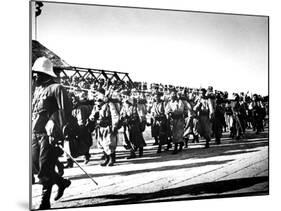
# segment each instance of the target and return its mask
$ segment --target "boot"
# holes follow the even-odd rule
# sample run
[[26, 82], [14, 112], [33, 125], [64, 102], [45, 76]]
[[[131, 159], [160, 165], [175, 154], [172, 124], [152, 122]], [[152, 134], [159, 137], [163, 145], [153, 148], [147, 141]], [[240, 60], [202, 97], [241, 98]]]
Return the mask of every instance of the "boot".
[[172, 147], [171, 143], [170, 139], [167, 145], [166, 151], [170, 151], [168, 150]]
[[182, 142], [180, 143], [179, 144], [179, 148], [178, 152], [181, 152], [183, 148], [184, 143]]
[[199, 143], [199, 139], [198, 135], [194, 135], [194, 141], [195, 143]]
[[142, 157], [143, 155], [143, 147], [140, 147], [139, 150], [139, 157]]
[[84, 164], [86, 165], [90, 160], [90, 154], [88, 152], [84, 157]]
[[105, 154], [104, 152], [100, 159], [103, 160], [105, 159]]
[[73, 160], [68, 158], [67, 161], [67, 166], [66, 164], [65, 168], [72, 168], [73, 166]]
[[116, 153], [115, 151], [112, 155], [113, 161], [115, 164], [116, 160]]
[[159, 144], [158, 139], [159, 138], [155, 137], [155, 143], [154, 141], [153, 146], [155, 146]]
[[206, 139], [206, 141], [205, 148], [209, 148], [209, 145], [210, 139]]
[[178, 152], [178, 144], [177, 142], [174, 146], [174, 150], [173, 150], [172, 154], [177, 154]]
[[42, 191], [42, 195], [41, 202], [38, 209], [41, 210], [49, 209], [51, 208], [50, 203], [50, 198], [51, 194], [52, 186], [49, 185], [45, 186], [47, 185], [43, 185]]
[[61, 177], [64, 173], [64, 167], [62, 163], [58, 160], [56, 163], [57, 169], [58, 169], [58, 173]]
[[221, 142], [220, 138], [217, 137], [215, 142], [216, 142], [217, 145], [221, 144]]
[[162, 146], [163, 145], [159, 144], [157, 152], [157, 154], [161, 153], [161, 150]]
[[123, 146], [127, 151], [129, 148], [129, 146], [124, 144]]
[[54, 199], [56, 201], [62, 197], [65, 189], [70, 186], [71, 182], [70, 180], [65, 179], [61, 178], [61, 181], [56, 185], [58, 185], [58, 189], [57, 194]]
[[109, 161], [107, 165], [108, 166], [113, 166], [115, 161], [114, 160], [114, 153], [111, 154], [107, 157], [109, 157]]
[[104, 152], [105, 160], [99, 164], [101, 165], [99, 166], [106, 166], [109, 162], [109, 158], [110, 160], [109, 156], [110, 155], [108, 155], [105, 153]]
[[127, 157], [127, 159], [137, 158], [136, 157], [136, 155], [134, 151], [132, 149], [130, 152], [130, 156]]
[[190, 139], [186, 138], [185, 141], [185, 146], [183, 147], [188, 148], [188, 140]]

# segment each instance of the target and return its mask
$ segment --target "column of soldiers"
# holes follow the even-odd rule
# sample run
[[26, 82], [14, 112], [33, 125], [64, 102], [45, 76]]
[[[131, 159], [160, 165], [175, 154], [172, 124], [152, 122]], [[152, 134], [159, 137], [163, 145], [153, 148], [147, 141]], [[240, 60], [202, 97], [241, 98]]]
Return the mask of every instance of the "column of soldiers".
[[[198, 143], [201, 136], [205, 141], [205, 148], [209, 148], [211, 139], [214, 138], [216, 144], [220, 144], [223, 131], [229, 131], [230, 137], [238, 139], [243, 137], [247, 128], [251, 128], [258, 134], [264, 130], [266, 109], [260, 96], [254, 94], [251, 99], [247, 94], [236, 94], [234, 100], [229, 100], [227, 93], [213, 91], [213, 88], [193, 90], [184, 89], [180, 91], [174, 88], [165, 93], [156, 88], [152, 94], [146, 94], [133, 89], [127, 88], [120, 82], [113, 83], [109, 81], [101, 80], [97, 83], [82, 85], [90, 89], [87, 97], [85, 91], [77, 90], [75, 83], [80, 83], [76, 79], [71, 82], [64, 83], [76, 87], [74, 91], [66, 90], [63, 85], [56, 82], [56, 76], [53, 70], [52, 63], [46, 58], [42, 57], [35, 61], [32, 69], [35, 89], [33, 96], [32, 111], [32, 175], [36, 174], [42, 187], [42, 199], [39, 209], [50, 209], [50, 198], [52, 186], [56, 184], [58, 186], [57, 201], [63, 194], [65, 189], [72, 183], [62, 177], [64, 167], [73, 167], [73, 159], [83, 155], [85, 165], [90, 161], [90, 148], [93, 143], [93, 137], [97, 142], [97, 146], [103, 151], [100, 166], [113, 166], [116, 161], [116, 147], [122, 134], [123, 144], [129, 155], [126, 159], [131, 159], [143, 156], [146, 143], [143, 134], [147, 126], [151, 126], [151, 135], [155, 141], [153, 145], [158, 145], [156, 153], [161, 153], [164, 145], [167, 152], [173, 145], [172, 155], [182, 151], [184, 147], [188, 148], [190, 136], [192, 141]], [[63, 167], [58, 158], [64, 154], [62, 147], [67, 151], [66, 155], [67, 165]], [[34, 177], [31, 182], [35, 182]]]

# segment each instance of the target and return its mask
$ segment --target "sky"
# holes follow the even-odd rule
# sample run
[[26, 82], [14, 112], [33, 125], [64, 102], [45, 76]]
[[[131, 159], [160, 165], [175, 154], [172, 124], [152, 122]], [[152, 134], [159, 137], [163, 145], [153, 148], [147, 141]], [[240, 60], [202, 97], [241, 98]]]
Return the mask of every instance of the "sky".
[[[216, 89], [224, 91], [258, 93], [266, 96], [268, 92], [268, 18], [260, 16], [248, 16], [160, 10], [113, 7], [52, 3], [44, 3], [41, 15], [37, 17], [37, 40], [64, 59], [67, 63], [74, 66], [95, 68], [115, 71], [128, 72], [133, 81], [140, 81], [153, 82], [198, 88], [212, 86]], [[34, 22], [33, 18], [32, 27], [32, 37], [34, 40]]]

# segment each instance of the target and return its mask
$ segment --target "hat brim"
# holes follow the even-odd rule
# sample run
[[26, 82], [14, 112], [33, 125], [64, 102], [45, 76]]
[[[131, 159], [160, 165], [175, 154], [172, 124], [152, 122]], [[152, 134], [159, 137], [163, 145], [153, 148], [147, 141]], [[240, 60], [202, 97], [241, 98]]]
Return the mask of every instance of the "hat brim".
[[57, 75], [53, 72], [47, 72], [39, 70], [34, 70], [33, 68], [32, 72], [33, 72], [37, 73], [35, 72], [39, 73], [43, 73], [52, 77], [57, 78]]

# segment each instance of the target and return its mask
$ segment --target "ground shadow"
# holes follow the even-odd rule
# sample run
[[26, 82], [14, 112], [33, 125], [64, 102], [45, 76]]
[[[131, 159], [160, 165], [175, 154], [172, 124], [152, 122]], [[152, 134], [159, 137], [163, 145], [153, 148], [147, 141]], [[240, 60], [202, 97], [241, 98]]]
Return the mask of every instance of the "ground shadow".
[[[166, 151], [164, 150], [165, 146], [163, 146], [163, 152], [160, 154], [156, 154], [157, 146], [151, 146], [151, 143], [148, 144], [149, 148], [144, 148], [144, 159], [138, 157], [138, 156], [134, 159], [126, 159], [129, 155], [129, 151], [125, 149], [116, 151], [116, 165], [124, 165], [130, 163], [136, 164], [140, 163], [157, 162], [163, 162], [173, 160], [185, 159], [194, 158], [196, 159], [205, 158], [216, 156], [234, 155], [237, 154], [254, 152], [254, 150], [249, 150], [252, 149], [268, 145], [268, 132], [263, 132], [258, 135], [252, 132], [248, 132], [245, 137], [245, 139], [236, 140], [227, 137], [227, 134], [224, 134], [221, 145], [216, 145], [213, 140], [212, 140], [210, 149], [204, 149], [203, 147], [206, 141], [202, 140], [198, 143], [192, 143], [188, 146], [203, 146], [198, 148], [184, 148], [182, 152], [176, 155], [171, 155], [172, 150]], [[86, 165], [89, 166], [97, 165], [97, 162], [101, 160], [102, 152], [91, 154], [90, 162]], [[83, 158], [81, 156], [75, 160], [80, 163], [84, 162]], [[236, 152], [226, 152], [231, 150], [236, 150]]]
[[[84, 200], [91, 200], [95, 201], [95, 199], [107, 199], [111, 201], [99, 203], [95, 203], [90, 205], [85, 205], [88, 206], [116, 205], [139, 203], [144, 201], [149, 202], [149, 200], [158, 199], [165, 198], [179, 196], [184, 196], [180, 199], [189, 198], [195, 199], [193, 198], [197, 196], [201, 198], [203, 194], [212, 194], [217, 197], [223, 197], [223, 194], [232, 191], [241, 190], [239, 189], [247, 188], [260, 183], [268, 183], [269, 179], [268, 177], [256, 177], [252, 178], [244, 178], [228, 180], [206, 183], [202, 183], [191, 185], [184, 186], [176, 188], [166, 189], [151, 193], [141, 193], [119, 194], [115, 194], [103, 195], [94, 197], [76, 198], [63, 201], [61, 202], [66, 202]], [[268, 185], [265, 189], [260, 191], [256, 193], [251, 191], [250, 195], [256, 195], [259, 193], [268, 194]], [[216, 195], [221, 193], [222, 195]], [[163, 201], [168, 201], [167, 199]], [[239, 193], [235, 195], [239, 195]]]
[[[140, 173], [148, 173], [153, 171], [162, 172], [160, 171], [174, 170], [191, 168], [204, 166], [211, 165], [221, 165], [232, 161], [234, 160], [224, 160], [222, 161], [214, 161], [200, 162], [189, 164], [180, 165], [176, 166], [172, 165], [167, 165], [155, 168], [145, 169], [131, 170], [119, 172], [107, 173], [94, 174], [90, 174], [88, 175], [92, 177], [107, 176], [119, 175], [122, 176], [127, 176]], [[83, 174], [79, 175], [67, 177], [70, 179], [73, 180], [88, 178], [87, 175]]]
[[189, 158], [197, 159], [201, 159], [219, 156], [235, 155], [238, 154], [249, 153], [259, 151], [254, 148], [256, 148], [265, 146], [269, 145], [267, 141], [257, 141], [253, 142], [243, 142], [234, 144], [220, 145], [212, 146], [208, 149], [200, 148], [191, 148], [183, 149], [183, 151], [173, 156], [170, 151], [167, 152], [165, 151], [160, 154], [156, 154], [155, 150], [144, 150], [144, 159], [137, 158], [128, 160], [123, 158], [127, 156], [122, 154], [117, 154], [117, 161], [116, 165], [124, 165], [128, 163], [132, 163], [136, 164], [140, 163], [159, 162], [164, 162], [174, 160], [191, 159]]

